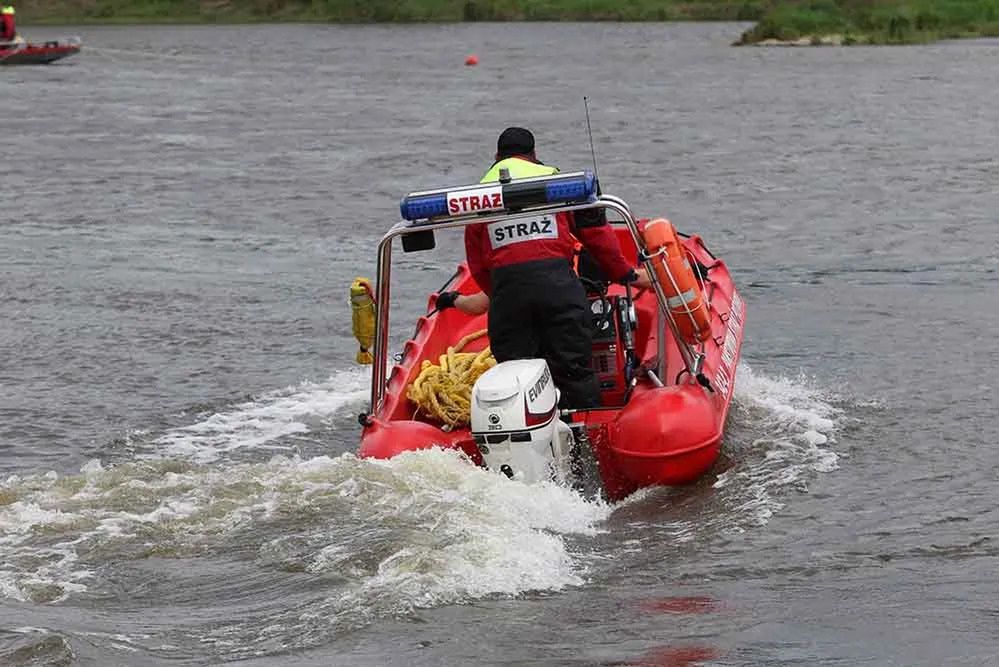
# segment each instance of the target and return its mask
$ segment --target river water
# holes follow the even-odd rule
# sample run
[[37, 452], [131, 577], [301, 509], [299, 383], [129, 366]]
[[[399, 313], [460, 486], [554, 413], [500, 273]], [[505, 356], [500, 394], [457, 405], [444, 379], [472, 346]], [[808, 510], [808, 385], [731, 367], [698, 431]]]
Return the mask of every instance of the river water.
[[[999, 163], [995, 151], [999, 112], [999, 43], [985, 41], [898, 48], [730, 49], [744, 25], [480, 25], [379, 27], [283, 26], [24, 29], [30, 39], [80, 33], [85, 52], [49, 68], [0, 68], [5, 167], [0, 213], [0, 663], [14, 665], [471, 665], [999, 665], [999, 570], [996, 368], [999, 361]], [[647, 490], [613, 506], [565, 490], [514, 484], [435, 451], [384, 462], [358, 461], [356, 413], [366, 408], [368, 372], [355, 366], [345, 291], [354, 276], [373, 274], [375, 241], [396, 219], [398, 198], [407, 191], [474, 181], [489, 163], [498, 131], [516, 123], [536, 130], [540, 158], [570, 170], [591, 164], [581, 99], [588, 95], [603, 190], [624, 197], [641, 215], [666, 215], [726, 259], [747, 303], [747, 330], [722, 460], [692, 488]], [[397, 343], [461, 256], [461, 241], [444, 235], [433, 253], [401, 256], [396, 271]], [[482, 64], [462, 66], [473, 51]]]

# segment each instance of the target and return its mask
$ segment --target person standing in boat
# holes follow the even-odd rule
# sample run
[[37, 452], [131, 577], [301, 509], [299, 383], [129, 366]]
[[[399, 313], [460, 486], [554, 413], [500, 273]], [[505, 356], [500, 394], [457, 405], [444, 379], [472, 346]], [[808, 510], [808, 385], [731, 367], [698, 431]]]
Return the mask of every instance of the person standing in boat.
[[0, 43], [12, 43], [16, 41], [17, 35], [15, 21], [15, 11], [13, 7], [8, 5], [0, 8]]
[[[538, 216], [538, 224], [510, 226], [500, 222], [467, 226], [464, 234], [468, 266], [482, 293], [467, 296], [449, 292], [438, 295], [438, 309], [453, 305], [468, 313], [488, 311], [488, 326], [491, 349], [498, 362], [528, 358], [545, 358], [556, 385], [561, 391], [563, 407], [584, 408], [600, 406], [599, 386], [591, 366], [592, 344], [591, 318], [584, 290], [571, 266], [576, 238], [589, 251], [606, 276], [641, 287], [652, 286], [645, 268], [634, 269], [624, 256], [602, 208]], [[544, 164], [536, 157], [534, 135], [525, 128], [509, 127], [498, 138], [495, 162], [479, 182], [498, 182], [502, 168], [514, 179], [553, 175], [559, 169]]]

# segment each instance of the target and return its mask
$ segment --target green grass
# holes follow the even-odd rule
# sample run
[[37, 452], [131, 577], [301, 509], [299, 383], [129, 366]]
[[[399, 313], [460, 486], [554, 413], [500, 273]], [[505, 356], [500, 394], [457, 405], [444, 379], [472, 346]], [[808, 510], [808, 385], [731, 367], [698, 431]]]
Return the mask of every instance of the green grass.
[[108, 22], [232, 22], [255, 21], [316, 21], [356, 23], [395, 22], [526, 21], [606, 21], [755, 20], [762, 16], [765, 4], [757, 0], [24, 0], [17, 5], [19, 19], [25, 23]]
[[757, 24], [741, 36], [740, 43], [755, 43], [766, 39], [791, 40], [835, 34], [843, 35], [847, 43], [878, 44], [901, 44], [931, 42], [939, 39], [999, 35], [999, 0], [792, 0], [773, 4]]
[[16, 5], [22, 25], [49, 23], [216, 23], [292, 21], [358, 23], [395, 22], [525, 21], [671, 21], [686, 20], [759, 21], [742, 36], [739, 43], [754, 43], [769, 39], [793, 40], [837, 34], [845, 37], [845, 43], [895, 44], [925, 42], [946, 38], [999, 35], [999, 0], [24, 0]]

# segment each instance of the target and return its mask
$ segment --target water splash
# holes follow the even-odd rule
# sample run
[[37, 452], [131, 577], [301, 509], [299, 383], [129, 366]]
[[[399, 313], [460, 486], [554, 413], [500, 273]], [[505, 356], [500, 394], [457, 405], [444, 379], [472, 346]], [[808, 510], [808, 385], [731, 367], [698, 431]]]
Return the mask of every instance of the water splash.
[[306, 382], [296, 386], [270, 392], [254, 399], [201, 417], [197, 422], [174, 429], [156, 438], [154, 455], [189, 459], [202, 463], [211, 462], [237, 449], [254, 449], [291, 450], [290, 446], [279, 441], [290, 436], [308, 433], [316, 423], [329, 418], [345, 407], [361, 400], [366, 396], [370, 382], [368, 373], [361, 370], [341, 371], [322, 383]]
[[[364, 462], [370, 473], [341, 487], [340, 492], [365, 509], [367, 530], [333, 531], [326, 535], [322, 549], [304, 549], [298, 558], [313, 576], [346, 575], [350, 578], [344, 586], [269, 618], [270, 632], [260, 632], [258, 624], [232, 623], [213, 630], [203, 642], [240, 655], [258, 655], [323, 643], [333, 634], [365, 625], [378, 618], [410, 614], [416, 609], [465, 602], [495, 595], [512, 596], [528, 591], [554, 591], [584, 583], [587, 567], [585, 557], [572, 552], [566, 540], [569, 535], [593, 535], [612, 509], [604, 503], [587, 501], [566, 488], [550, 484], [528, 486], [475, 467], [452, 451], [435, 450], [404, 454], [386, 462]], [[288, 548], [281, 537], [271, 547]]]
[[[844, 410], [834, 405], [835, 397], [816, 387], [806, 378], [769, 377], [755, 371], [745, 363], [741, 363], [738, 370], [732, 413], [725, 445], [729, 455], [739, 459], [739, 463], [719, 475], [713, 487], [729, 494], [736, 513], [756, 524], [765, 524], [783, 505], [779, 495], [787, 487], [805, 489], [810, 474], [831, 472], [838, 468], [839, 456], [832, 448]], [[733, 522], [742, 531], [742, 520]]]
[[[250, 553], [243, 575], [192, 584], [175, 571], [168, 585], [154, 592], [162, 609], [184, 605], [193, 589], [206, 599], [246, 598], [250, 578], [281, 581], [258, 599], [260, 619], [243, 605], [232, 605], [240, 614], [227, 623], [214, 623], [211, 631], [193, 627], [190, 634], [222, 653], [257, 654], [282, 647], [311, 645], [344, 628], [359, 627], [378, 617], [407, 613], [417, 608], [534, 590], [555, 590], [584, 583], [586, 559], [570, 550], [568, 535], [593, 535], [612, 509], [604, 503], [587, 501], [570, 490], [550, 484], [527, 486], [476, 467], [453, 451], [434, 450], [404, 454], [389, 461], [361, 460], [349, 454], [303, 460], [278, 456], [265, 463], [210, 466], [168, 459], [133, 462], [106, 469], [93, 461], [75, 476], [42, 475], [6, 478], [0, 485], [0, 592], [7, 597], [44, 604], [79, 595], [113, 596], [115, 586], [102, 579], [102, 564], [150, 559], [199, 560], [188, 576], [236, 553]], [[272, 609], [276, 586], [304, 587], [306, 594], [287, 592], [288, 605]]]
[[[81, 604], [122, 594], [106, 562], [166, 572], [161, 585], [145, 591], [167, 618], [173, 609], [186, 609], [193, 591], [232, 617], [173, 622], [164, 634], [129, 633], [129, 645], [154, 654], [165, 645], [201, 646], [226, 659], [266, 655], [323, 644], [332, 636], [386, 617], [410, 614], [421, 608], [582, 585], [603, 556], [573, 538], [600, 533], [612, 512], [658, 502], [656, 490], [644, 490], [613, 507], [551, 484], [527, 486], [471, 465], [458, 453], [440, 450], [408, 453], [387, 461], [359, 459], [350, 454], [310, 458], [282, 455], [239, 463], [231, 454], [289, 448], [288, 441], [319, 428], [325, 430], [345, 407], [363, 399], [368, 385], [365, 372], [339, 372], [324, 383], [305, 383], [219, 410], [200, 413], [193, 423], [169, 431], [152, 440], [153, 452], [109, 468], [93, 460], [76, 475], [61, 477], [55, 473], [9, 477], [0, 483], [0, 596], [41, 604], [71, 600]], [[718, 512], [702, 508], [696, 522], [674, 521], [666, 539], [675, 546], [689, 542], [713, 524], [728, 529], [763, 523], [779, 508], [782, 488], [803, 483], [810, 473], [835, 470], [838, 458], [832, 448], [841, 414], [827, 394], [802, 380], [765, 377], [742, 364], [725, 449], [736, 464], [717, 478]], [[223, 570], [227, 576], [205, 576]]]

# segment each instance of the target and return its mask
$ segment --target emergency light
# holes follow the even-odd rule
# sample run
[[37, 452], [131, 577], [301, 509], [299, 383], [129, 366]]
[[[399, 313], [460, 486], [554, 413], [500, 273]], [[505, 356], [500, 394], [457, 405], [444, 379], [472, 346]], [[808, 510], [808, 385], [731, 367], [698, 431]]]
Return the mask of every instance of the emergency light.
[[564, 174], [481, 184], [429, 191], [411, 193], [402, 199], [399, 207], [403, 220], [412, 221], [434, 218], [458, 217], [479, 213], [487, 213], [536, 206], [583, 203], [594, 201], [597, 191], [597, 180], [590, 170]]

